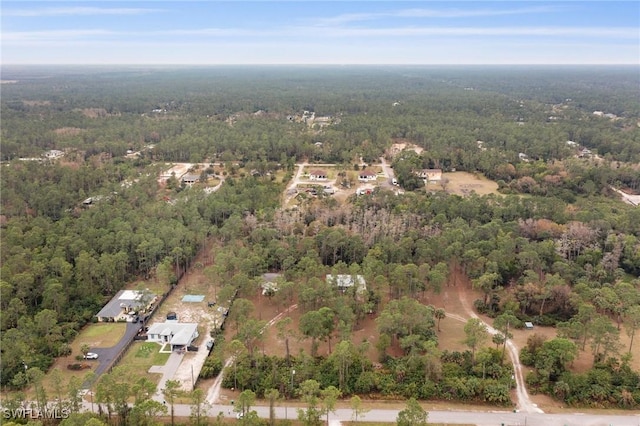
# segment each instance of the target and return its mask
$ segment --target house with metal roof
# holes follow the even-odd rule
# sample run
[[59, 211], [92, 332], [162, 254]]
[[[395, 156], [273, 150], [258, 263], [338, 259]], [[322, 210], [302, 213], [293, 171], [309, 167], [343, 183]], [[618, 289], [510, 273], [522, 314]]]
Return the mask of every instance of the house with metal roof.
[[162, 344], [169, 344], [172, 351], [179, 350], [186, 350], [199, 335], [197, 329], [198, 323], [183, 323], [168, 321], [169, 322], [156, 323], [149, 327], [147, 334], [147, 341], [156, 342]]
[[121, 290], [102, 308], [96, 316], [99, 322], [137, 322], [140, 317], [140, 311], [145, 311], [156, 301], [156, 295], [148, 291], [128, 290]]

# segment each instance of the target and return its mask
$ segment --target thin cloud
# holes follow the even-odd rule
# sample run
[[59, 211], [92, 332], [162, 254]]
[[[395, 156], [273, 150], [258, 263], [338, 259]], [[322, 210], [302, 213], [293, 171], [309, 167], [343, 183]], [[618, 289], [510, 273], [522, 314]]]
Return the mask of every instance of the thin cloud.
[[408, 9], [397, 12], [391, 16], [415, 18], [419, 17], [438, 18], [454, 18], [481, 17], [502, 16], [531, 14], [546, 13], [558, 11], [560, 7], [544, 6], [537, 7], [499, 10], [487, 9], [472, 10], [466, 9], [451, 9], [445, 10], [423, 9]]
[[158, 12], [161, 10], [157, 9], [133, 8], [111, 8], [89, 7], [65, 7], [63, 8], [52, 8], [3, 10], [3, 15], [7, 16], [24, 17], [66, 16], [116, 15], [139, 15]]
[[84, 39], [96, 37], [112, 36], [125, 35], [101, 29], [89, 29], [87, 30], [61, 30], [39, 31], [9, 32], [1, 34], [3, 43], [18, 42], [49, 41], [54, 40], [58, 41]]
[[547, 13], [560, 10], [562, 8], [555, 6], [541, 6], [536, 7], [509, 9], [427, 9], [422, 8], [406, 9], [396, 11], [379, 13], [362, 13], [344, 14], [329, 18], [323, 18], [316, 21], [316, 25], [323, 26], [341, 25], [356, 22], [369, 21], [386, 18], [454, 18], [483, 17]]
[[599, 37], [608, 38], [639, 39], [637, 28], [625, 27], [614, 28], [606, 27], [408, 27], [386, 28], [347, 28], [335, 27], [333, 28], [321, 28], [323, 37], [372, 37], [385, 36], [389, 37], [412, 36], [536, 36], [545, 37], [549, 36], [556, 37]]
[[[406, 27], [384, 28], [357, 28], [327, 27], [314, 29], [314, 37], [362, 39], [381, 37], [385, 38], [408, 37], [475, 37], [479, 36], [494, 37], [535, 37], [617, 39], [639, 40], [637, 28], [625, 27], [614, 28], [606, 27], [543, 27]], [[22, 42], [76, 40], [82, 38], [86, 40], [111, 39], [151, 38], [158, 39], [191, 40], [195, 37], [206, 39], [222, 39], [230, 37], [247, 37], [268, 39], [286, 37], [297, 38], [307, 29], [300, 27], [289, 27], [287, 28], [258, 30], [242, 28], [210, 28], [143, 31], [115, 31], [100, 29], [78, 29], [16, 32], [6, 32], [1, 35], [3, 43], [17, 43]]]

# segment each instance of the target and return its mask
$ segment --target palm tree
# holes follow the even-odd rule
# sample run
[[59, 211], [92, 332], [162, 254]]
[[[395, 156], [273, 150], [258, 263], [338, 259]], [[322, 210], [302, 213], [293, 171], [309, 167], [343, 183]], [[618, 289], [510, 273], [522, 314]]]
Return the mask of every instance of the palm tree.
[[437, 320], [437, 327], [439, 333], [441, 331], [440, 326], [440, 320], [445, 318], [446, 316], [446, 312], [443, 308], [439, 308], [435, 310], [434, 315], [434, 316]]

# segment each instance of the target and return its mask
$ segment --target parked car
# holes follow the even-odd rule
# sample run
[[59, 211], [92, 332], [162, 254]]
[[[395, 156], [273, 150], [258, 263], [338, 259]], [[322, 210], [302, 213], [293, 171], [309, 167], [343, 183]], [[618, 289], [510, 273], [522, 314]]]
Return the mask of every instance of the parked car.
[[88, 352], [85, 356], [84, 354], [84, 359], [90, 360], [94, 360], [99, 358], [98, 354], [90, 352]]

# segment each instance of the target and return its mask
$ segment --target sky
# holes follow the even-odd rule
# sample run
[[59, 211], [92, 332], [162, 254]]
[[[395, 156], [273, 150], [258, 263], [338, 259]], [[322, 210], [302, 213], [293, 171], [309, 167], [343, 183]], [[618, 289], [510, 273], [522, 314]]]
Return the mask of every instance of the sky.
[[195, 65], [254, 64], [607, 64], [640, 64], [640, 1], [572, 1], [562, 2], [530, 1], [461, 1], [327, 1], [317, 0], [295, 1], [170, 1], [154, 0], [118, 2], [114, 1], [1, 1], [1, 64], [172, 64]]

